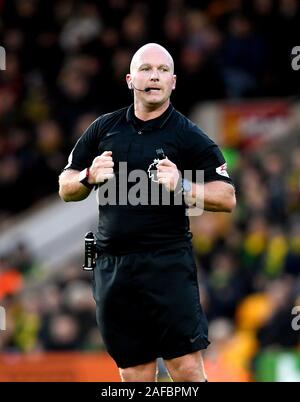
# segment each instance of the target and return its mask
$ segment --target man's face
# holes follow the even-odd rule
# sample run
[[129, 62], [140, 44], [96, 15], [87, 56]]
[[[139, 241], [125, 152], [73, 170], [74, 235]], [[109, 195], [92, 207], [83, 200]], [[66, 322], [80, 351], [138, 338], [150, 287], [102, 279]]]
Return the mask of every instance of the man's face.
[[164, 104], [169, 98], [173, 89], [175, 89], [176, 77], [173, 73], [173, 61], [164, 51], [158, 48], [149, 48], [134, 57], [131, 67], [131, 74], [127, 74], [126, 79], [130, 89], [132, 82], [135, 88], [141, 89], [150, 88], [148, 92], [134, 90], [136, 99], [141, 102], [146, 106], [158, 106]]

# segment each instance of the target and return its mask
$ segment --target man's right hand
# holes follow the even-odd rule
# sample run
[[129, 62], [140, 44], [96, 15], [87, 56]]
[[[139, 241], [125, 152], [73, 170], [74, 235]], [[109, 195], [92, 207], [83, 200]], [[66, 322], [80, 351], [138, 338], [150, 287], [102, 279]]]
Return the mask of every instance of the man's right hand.
[[99, 156], [98, 156], [94, 159], [92, 164], [89, 170], [89, 177], [88, 182], [91, 184], [95, 184], [103, 182], [108, 179], [112, 179], [114, 177], [114, 173], [113, 169], [114, 163], [112, 157], [112, 151], [105, 151]]

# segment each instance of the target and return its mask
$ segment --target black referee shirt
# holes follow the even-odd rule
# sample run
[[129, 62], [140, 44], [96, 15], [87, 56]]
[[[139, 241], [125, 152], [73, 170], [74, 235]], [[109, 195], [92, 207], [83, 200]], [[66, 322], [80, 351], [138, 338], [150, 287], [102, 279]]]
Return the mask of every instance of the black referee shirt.
[[[157, 149], [162, 149], [165, 155], [174, 163], [181, 172], [204, 170], [204, 182], [220, 180], [232, 183], [226, 172], [224, 158], [217, 145], [193, 123], [170, 105], [167, 110], [159, 117], [148, 121], [139, 120], [134, 114], [133, 105], [99, 117], [89, 126], [77, 142], [70, 155], [66, 169], [74, 169], [80, 171], [92, 164], [94, 158], [106, 151], [112, 151], [112, 156], [114, 163], [115, 180], [117, 189], [122, 171], [119, 171], [119, 162], [127, 162], [127, 174], [137, 169], [143, 170], [147, 175], [148, 185], [157, 185], [161, 191], [166, 191], [163, 186], [153, 182], [153, 176], [149, 170], [154, 168], [157, 161]], [[189, 219], [186, 215], [186, 205], [174, 205], [174, 200], [168, 205], [162, 205], [160, 196], [159, 205], [150, 205], [150, 195], [147, 205], [122, 205], [118, 200], [118, 190], [115, 205], [99, 205], [99, 222], [97, 236], [97, 244], [100, 250], [115, 254], [144, 251], [155, 248], [173, 248], [190, 241]], [[127, 183], [128, 191], [137, 183]]]

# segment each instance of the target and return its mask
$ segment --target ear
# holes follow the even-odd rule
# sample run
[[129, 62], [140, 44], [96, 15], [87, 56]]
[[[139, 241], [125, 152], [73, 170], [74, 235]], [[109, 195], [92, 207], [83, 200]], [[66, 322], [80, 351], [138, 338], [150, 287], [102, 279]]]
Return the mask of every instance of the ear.
[[126, 77], [126, 81], [129, 89], [133, 89], [132, 83], [132, 79], [131, 74], [127, 74]]
[[176, 87], [177, 77], [176, 75], [173, 75], [173, 81], [172, 90], [175, 90]]

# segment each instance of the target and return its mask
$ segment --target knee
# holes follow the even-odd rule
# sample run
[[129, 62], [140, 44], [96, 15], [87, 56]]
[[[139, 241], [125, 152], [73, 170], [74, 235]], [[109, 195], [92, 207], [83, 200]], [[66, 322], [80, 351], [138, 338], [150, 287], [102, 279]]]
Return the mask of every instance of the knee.
[[121, 378], [123, 382], [132, 382], [136, 381], [136, 376], [141, 373], [138, 373], [137, 369], [133, 368], [129, 367], [131, 368], [120, 369], [120, 372]]
[[124, 382], [154, 382], [155, 380], [156, 374], [156, 370], [151, 367], [145, 366], [139, 366], [137, 367], [132, 367], [121, 369], [120, 367], [120, 375], [123, 383]]
[[206, 377], [202, 357], [200, 351], [192, 354], [166, 361], [167, 368], [173, 381], [180, 382], [200, 382], [205, 381]]
[[175, 382], [176, 381], [185, 382], [194, 382], [203, 381], [204, 377], [204, 373], [202, 371], [200, 365], [195, 362], [183, 362], [173, 369], [173, 374], [176, 378]]

